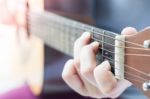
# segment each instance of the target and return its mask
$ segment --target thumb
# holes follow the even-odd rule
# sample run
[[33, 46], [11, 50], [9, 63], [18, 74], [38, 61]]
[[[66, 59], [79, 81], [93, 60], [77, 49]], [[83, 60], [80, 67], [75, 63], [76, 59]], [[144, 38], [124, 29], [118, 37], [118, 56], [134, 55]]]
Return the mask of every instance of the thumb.
[[138, 33], [136, 29], [132, 27], [127, 27], [123, 29], [121, 33], [123, 35], [133, 35]]

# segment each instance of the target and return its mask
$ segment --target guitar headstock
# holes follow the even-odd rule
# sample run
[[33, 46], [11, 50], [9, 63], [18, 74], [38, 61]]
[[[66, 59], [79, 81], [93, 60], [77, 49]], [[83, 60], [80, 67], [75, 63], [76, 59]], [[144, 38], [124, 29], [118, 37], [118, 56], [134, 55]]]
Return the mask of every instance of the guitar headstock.
[[137, 34], [131, 36], [127, 36], [126, 38], [125, 49], [125, 79], [129, 80], [131, 82], [137, 87], [141, 89], [146, 95], [150, 97], [150, 28], [147, 28], [141, 31]]

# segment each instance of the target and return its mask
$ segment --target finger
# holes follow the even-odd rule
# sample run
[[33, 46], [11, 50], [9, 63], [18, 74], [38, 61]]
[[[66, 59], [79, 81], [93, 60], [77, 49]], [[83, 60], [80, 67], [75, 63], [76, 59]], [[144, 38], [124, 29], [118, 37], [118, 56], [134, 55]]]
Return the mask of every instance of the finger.
[[88, 32], [84, 32], [86, 33], [83, 33], [81, 37], [76, 40], [74, 46], [74, 57], [75, 61], [79, 62], [80, 56], [80, 54], [82, 47], [90, 43], [91, 38], [91, 34]]
[[95, 86], [96, 85], [93, 74], [93, 71], [96, 66], [96, 55], [98, 51], [99, 47], [99, 43], [98, 42], [94, 42], [88, 45], [83, 47], [81, 51], [80, 62], [80, 71], [83, 77], [89, 81], [89, 82]]
[[97, 83], [99, 88], [103, 94], [107, 94], [111, 92], [116, 85], [117, 83], [117, 81], [114, 76], [110, 70], [111, 66], [110, 68], [110, 65], [108, 61], [104, 61], [103, 63], [98, 66], [94, 69], [94, 75], [96, 82]]
[[78, 93], [84, 96], [88, 95], [85, 93], [87, 93], [84, 87], [84, 85], [77, 73], [77, 72], [74, 65], [74, 61], [72, 60], [68, 60], [70, 61], [67, 61], [65, 65], [62, 73], [62, 77], [65, 82], [74, 90]]
[[136, 29], [132, 27], [127, 27], [123, 29], [121, 33], [123, 35], [133, 35], [138, 33]]

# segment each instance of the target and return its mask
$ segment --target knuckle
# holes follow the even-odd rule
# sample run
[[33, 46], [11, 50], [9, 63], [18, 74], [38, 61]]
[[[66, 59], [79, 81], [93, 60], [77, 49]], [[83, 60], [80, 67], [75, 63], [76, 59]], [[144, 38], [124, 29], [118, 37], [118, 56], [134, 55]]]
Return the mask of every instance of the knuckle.
[[111, 93], [116, 85], [116, 82], [114, 81], [110, 81], [112, 82], [106, 82], [106, 84], [109, 83], [109, 85], [108, 86], [103, 88], [103, 92], [104, 94], [108, 94]]
[[80, 60], [79, 59], [75, 59], [74, 62], [75, 67], [78, 69], [80, 68]]
[[101, 69], [100, 71], [99, 66], [97, 66], [96, 68], [95, 66], [94, 72], [93, 70], [94, 75], [99, 75], [101, 73]]
[[81, 68], [81, 75], [86, 77], [92, 73], [93, 71], [93, 69], [89, 66], [86, 67], [88, 68]]
[[85, 46], [81, 49], [81, 53], [85, 54], [89, 52], [90, 48], [90, 47], [91, 46], [87, 45]]

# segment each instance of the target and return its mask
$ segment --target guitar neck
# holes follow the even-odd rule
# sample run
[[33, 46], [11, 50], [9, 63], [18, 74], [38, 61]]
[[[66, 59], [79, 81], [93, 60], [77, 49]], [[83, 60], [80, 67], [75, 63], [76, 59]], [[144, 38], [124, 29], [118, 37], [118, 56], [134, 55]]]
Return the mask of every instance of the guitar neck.
[[47, 45], [52, 47], [58, 50], [71, 56], [72, 56], [73, 52], [73, 45], [75, 41], [83, 32], [87, 31], [91, 33], [92, 35], [92, 39], [97, 41], [101, 43], [103, 46], [101, 47], [105, 48], [104, 47], [108, 49], [108, 47], [110, 51], [114, 51], [114, 47], [107, 44], [111, 44], [114, 45], [114, 39], [116, 35], [115, 33], [101, 29], [85, 24], [78, 22], [74, 20], [68, 19], [64, 17], [48, 12], [44, 11], [42, 12], [35, 13], [31, 12], [29, 14], [29, 18], [28, 16], [29, 24], [29, 31], [34, 34], [41, 38]]

